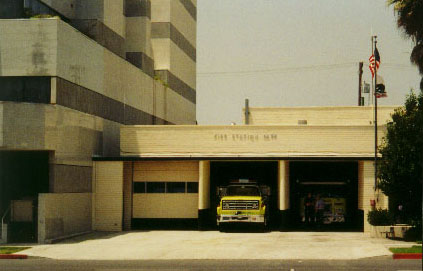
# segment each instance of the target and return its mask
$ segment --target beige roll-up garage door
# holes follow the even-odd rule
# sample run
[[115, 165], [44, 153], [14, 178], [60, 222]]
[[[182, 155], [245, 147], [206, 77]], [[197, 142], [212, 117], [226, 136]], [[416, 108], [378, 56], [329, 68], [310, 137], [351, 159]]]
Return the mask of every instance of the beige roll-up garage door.
[[198, 191], [199, 165], [199, 161], [147, 161], [145, 162], [135, 162], [133, 174], [133, 218], [198, 218]]

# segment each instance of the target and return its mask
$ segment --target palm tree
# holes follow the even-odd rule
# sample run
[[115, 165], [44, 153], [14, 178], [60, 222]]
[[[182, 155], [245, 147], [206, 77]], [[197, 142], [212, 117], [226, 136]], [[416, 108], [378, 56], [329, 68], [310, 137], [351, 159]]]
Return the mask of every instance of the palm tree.
[[[398, 27], [403, 29], [406, 35], [412, 38], [415, 43], [415, 46], [412, 51], [410, 58], [411, 62], [417, 65], [419, 69], [420, 74], [423, 75], [423, 0], [388, 0], [388, 4], [394, 6], [394, 10], [397, 15], [397, 21]], [[420, 83], [420, 87], [423, 91], [423, 77]]]

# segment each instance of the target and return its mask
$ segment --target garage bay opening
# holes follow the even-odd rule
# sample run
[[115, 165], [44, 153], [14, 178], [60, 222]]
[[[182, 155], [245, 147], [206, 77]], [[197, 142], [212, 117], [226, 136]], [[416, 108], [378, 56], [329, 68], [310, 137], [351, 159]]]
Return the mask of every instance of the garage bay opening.
[[362, 230], [362, 218], [358, 209], [358, 162], [340, 161], [322, 162], [300, 161], [293, 161], [289, 163], [290, 181], [290, 202], [293, 226], [297, 229], [310, 230], [340, 230], [344, 231], [353, 230]]
[[[277, 188], [278, 166], [278, 162], [270, 161], [236, 161], [232, 162], [224, 161], [211, 162], [210, 169], [210, 218], [209, 223], [211, 228], [217, 228], [217, 208], [227, 209], [225, 219], [235, 223], [221, 223], [220, 228], [224, 225], [235, 224], [239, 226], [254, 227], [258, 226], [256, 222], [263, 222], [262, 225], [274, 229], [277, 225], [277, 197], [278, 193]], [[243, 193], [245, 189], [261, 189], [260, 193], [252, 195]], [[263, 221], [259, 214], [263, 204], [266, 204], [266, 212]], [[228, 198], [225, 202], [226, 206], [220, 206], [220, 200], [224, 194]], [[228, 189], [227, 193], [222, 193], [222, 188]], [[240, 193], [236, 194], [232, 192], [236, 190]], [[222, 218], [222, 222], [227, 222]]]

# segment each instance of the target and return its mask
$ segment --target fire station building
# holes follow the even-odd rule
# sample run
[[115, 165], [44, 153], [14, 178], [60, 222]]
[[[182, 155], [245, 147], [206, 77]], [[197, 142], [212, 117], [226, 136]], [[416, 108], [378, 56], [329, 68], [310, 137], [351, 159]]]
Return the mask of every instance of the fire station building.
[[[240, 178], [253, 179], [271, 187], [270, 212], [272, 230], [298, 229], [302, 225], [303, 199], [308, 192], [333, 201], [334, 206], [325, 211], [334, 213], [330, 224], [342, 225], [343, 229], [368, 232], [367, 214], [374, 200], [376, 207], [387, 208], [389, 199], [374, 187], [374, 128], [372, 107], [293, 107], [289, 108], [249, 108], [248, 125], [212, 126], [190, 125], [145, 125], [123, 126], [120, 131], [120, 157], [94, 157], [92, 199], [92, 229], [100, 231], [118, 231], [142, 228], [162, 224], [181, 225], [192, 223], [206, 229], [216, 227], [217, 187], [228, 184], [229, 180]], [[386, 126], [395, 107], [380, 107], [378, 114], [378, 143], [382, 142]]]

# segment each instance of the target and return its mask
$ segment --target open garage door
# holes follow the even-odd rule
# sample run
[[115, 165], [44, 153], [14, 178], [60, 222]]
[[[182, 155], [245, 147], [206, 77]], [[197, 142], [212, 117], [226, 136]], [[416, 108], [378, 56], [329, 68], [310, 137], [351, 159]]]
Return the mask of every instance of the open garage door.
[[271, 194], [269, 198], [269, 214], [270, 218], [269, 221], [271, 227], [275, 227], [278, 220], [277, 218], [277, 195], [278, 161], [237, 161], [231, 162], [216, 161], [211, 163], [210, 170], [210, 216], [209, 223], [212, 228], [216, 228], [216, 209], [218, 202], [217, 190], [219, 186], [227, 186], [232, 180], [247, 179], [256, 181], [261, 185], [265, 185], [270, 187]]
[[[324, 230], [360, 230], [362, 222], [358, 212], [358, 162], [316, 162], [303, 161], [299, 162], [290, 162], [290, 186], [291, 188], [290, 199], [293, 222], [297, 229], [302, 229], [312, 230], [317, 227]], [[315, 208], [316, 203], [320, 198], [323, 210], [319, 213], [315, 212]], [[306, 209], [307, 202], [311, 202], [312, 208]], [[306, 199], [310, 193], [312, 200]]]

